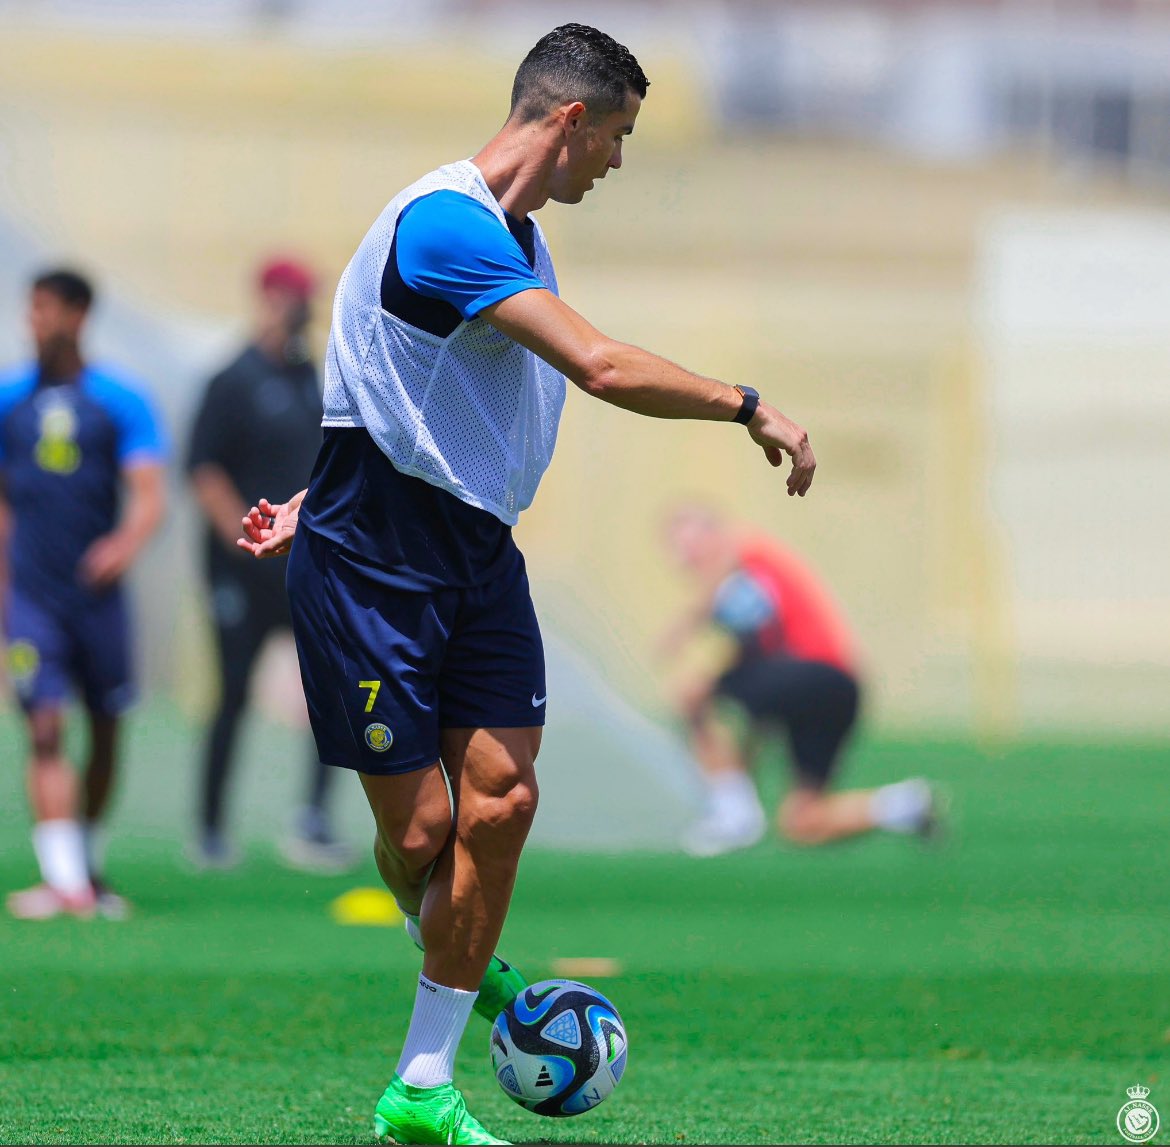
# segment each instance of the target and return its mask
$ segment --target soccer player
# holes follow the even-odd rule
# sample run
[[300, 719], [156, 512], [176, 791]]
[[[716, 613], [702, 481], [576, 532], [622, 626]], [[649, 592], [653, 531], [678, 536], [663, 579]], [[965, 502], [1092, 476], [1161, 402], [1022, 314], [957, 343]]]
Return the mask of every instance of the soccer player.
[[[190, 854], [199, 868], [229, 868], [238, 858], [224, 830], [224, 803], [234, 746], [256, 660], [268, 638], [291, 628], [283, 572], [279, 565], [256, 563], [238, 549], [239, 522], [266, 482], [288, 490], [299, 488], [309, 475], [321, 443], [321, 393], [305, 337], [315, 285], [310, 269], [293, 259], [275, 259], [260, 268], [256, 282], [256, 317], [251, 340], [238, 356], [209, 383], [196, 418], [188, 450], [187, 468], [195, 495], [206, 521], [204, 552], [219, 663], [220, 701], [205, 745], [199, 834]], [[314, 749], [309, 760], [309, 795], [290, 836], [280, 843], [286, 861], [306, 870], [337, 871], [351, 866], [351, 851], [331, 834], [325, 802], [332, 770], [321, 764]]]
[[795, 783], [778, 808], [777, 825], [782, 835], [799, 844], [816, 845], [875, 830], [929, 835], [937, 826], [937, 802], [929, 784], [914, 778], [872, 790], [828, 791], [858, 713], [860, 693], [852, 639], [842, 616], [825, 588], [797, 556], [760, 532], [737, 528], [711, 510], [691, 505], [676, 512], [669, 521], [666, 539], [675, 559], [701, 586], [697, 601], [666, 634], [659, 653], [676, 658], [690, 638], [711, 623], [733, 636], [737, 647], [732, 663], [713, 679], [693, 682], [683, 690], [680, 706], [709, 789], [709, 811], [685, 841], [692, 854], [709, 856], [751, 846], [763, 837], [766, 819], [739, 740], [719, 711], [719, 700], [734, 701], [748, 716], [749, 744], [758, 733], [785, 732], [790, 748]]
[[243, 546], [262, 557], [292, 549], [287, 573], [295, 636], [321, 760], [357, 771], [376, 821], [376, 862], [425, 954], [414, 1009], [397, 1070], [376, 1108], [375, 1132], [408, 1143], [493, 1143], [452, 1084], [455, 1052], [472, 1008], [492, 1019], [525, 982], [494, 953], [537, 802], [535, 763], [547, 706], [543, 651], [522, 557], [511, 528], [531, 501], [553, 450], [568, 379], [587, 394], [641, 415], [735, 423], [774, 467], [791, 454], [788, 493], [805, 495], [816, 464], [805, 432], [750, 389], [699, 376], [645, 351], [607, 338], [559, 298], [550, 250], [533, 214], [550, 200], [575, 205], [621, 161], [648, 86], [645, 73], [627, 49], [593, 27], [567, 23], [541, 38], [519, 66], [505, 125], [473, 158], [438, 168], [394, 197], [363, 240], [338, 285], [326, 364], [324, 442], [307, 489], [280, 505], [263, 501], [245, 518]]
[[[0, 475], [7, 504], [3, 511], [5, 569], [0, 569], [10, 679], [27, 719], [30, 748], [28, 787], [34, 820], [33, 843], [44, 883], [8, 897], [8, 911], [20, 918], [42, 919], [62, 914], [124, 916], [129, 906], [102, 882], [100, 827], [113, 785], [120, 716], [134, 698], [130, 628], [122, 580], [160, 522], [164, 511], [164, 440], [150, 403], [136, 385], [117, 373], [85, 362], [80, 341], [94, 297], [89, 281], [70, 269], [40, 274], [32, 284], [28, 316], [37, 360], [0, 378]], [[79, 692], [89, 717], [89, 754], [81, 787], [62, 750], [65, 707], [73, 688]]]

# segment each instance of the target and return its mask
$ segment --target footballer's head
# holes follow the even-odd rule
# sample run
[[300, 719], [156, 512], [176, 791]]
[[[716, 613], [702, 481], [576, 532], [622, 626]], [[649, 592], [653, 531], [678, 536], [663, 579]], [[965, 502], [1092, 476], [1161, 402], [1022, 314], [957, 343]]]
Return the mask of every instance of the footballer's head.
[[257, 326], [260, 340], [273, 340], [279, 343], [299, 336], [305, 331], [312, 317], [312, 303], [316, 290], [316, 278], [312, 270], [303, 262], [296, 258], [280, 257], [269, 259], [259, 268], [256, 277], [257, 297]]
[[603, 32], [583, 24], [570, 23], [555, 28], [539, 40], [520, 65], [513, 84], [509, 122], [516, 126], [540, 125], [559, 137], [560, 145], [552, 175], [550, 197], [556, 202], [577, 203], [606, 173], [622, 165], [622, 142], [632, 131], [650, 81], [628, 49]]
[[28, 318], [30, 328], [39, 359], [43, 363], [51, 362], [63, 351], [76, 352], [84, 324], [94, 300], [94, 290], [89, 281], [79, 273], [70, 269], [59, 268], [45, 271], [37, 275], [31, 283]]
[[689, 571], [700, 574], [725, 565], [729, 546], [732, 542], [731, 529], [726, 519], [712, 507], [695, 502], [677, 506], [668, 516], [665, 523], [665, 540], [669, 551], [678, 564]]

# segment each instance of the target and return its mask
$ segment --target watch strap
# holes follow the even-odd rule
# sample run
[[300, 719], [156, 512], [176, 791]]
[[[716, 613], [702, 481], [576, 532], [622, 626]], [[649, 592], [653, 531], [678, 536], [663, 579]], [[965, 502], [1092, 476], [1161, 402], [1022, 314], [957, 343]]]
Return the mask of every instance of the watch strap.
[[741, 407], [733, 419], [734, 422], [744, 425], [748, 424], [754, 416], [758, 407], [760, 399], [759, 393], [752, 387], [737, 385], [733, 388], [739, 392], [742, 398]]

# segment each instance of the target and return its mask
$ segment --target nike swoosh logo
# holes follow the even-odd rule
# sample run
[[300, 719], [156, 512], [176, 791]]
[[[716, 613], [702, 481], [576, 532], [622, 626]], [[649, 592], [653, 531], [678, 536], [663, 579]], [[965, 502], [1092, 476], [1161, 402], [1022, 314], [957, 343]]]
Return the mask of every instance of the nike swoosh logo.
[[534, 693], [531, 700], [531, 703], [534, 708], [539, 707], [545, 703], [547, 699], [547, 694], [539, 698]]

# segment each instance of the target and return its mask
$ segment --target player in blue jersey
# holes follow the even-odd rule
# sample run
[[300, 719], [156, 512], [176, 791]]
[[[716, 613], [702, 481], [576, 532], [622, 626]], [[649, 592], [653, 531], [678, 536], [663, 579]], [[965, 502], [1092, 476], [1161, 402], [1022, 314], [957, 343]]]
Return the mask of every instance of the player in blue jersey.
[[[161, 520], [164, 509], [164, 445], [158, 421], [140, 389], [117, 374], [84, 361], [80, 340], [93, 299], [91, 284], [72, 270], [56, 270], [37, 276], [31, 287], [29, 321], [37, 359], [0, 377], [0, 476], [4, 497], [0, 507], [0, 591], [11, 684], [26, 716], [30, 747], [28, 785], [34, 821], [33, 844], [44, 883], [7, 897], [9, 911], [20, 918], [41, 919], [62, 914], [124, 916], [128, 906], [101, 881], [100, 821], [109, 801], [115, 771], [119, 718], [134, 697], [129, 624], [122, 579]], [[64, 707], [75, 692], [89, 714], [89, 754], [81, 785], [63, 753]]]
[[403, 1143], [497, 1143], [469, 1113], [453, 1083], [454, 1055], [472, 1008], [491, 1020], [525, 983], [495, 952], [537, 800], [536, 762], [546, 707], [543, 651], [523, 561], [510, 529], [531, 500], [553, 450], [568, 379], [587, 394], [643, 415], [740, 423], [774, 467], [790, 454], [789, 494], [806, 494], [816, 464], [805, 433], [750, 389], [695, 375], [644, 350], [607, 338], [560, 300], [549, 247], [533, 214], [549, 201], [574, 204], [621, 162], [649, 82], [629, 50], [596, 29], [569, 23], [542, 37], [519, 66], [507, 122], [471, 160], [443, 166], [395, 196], [367, 234], [338, 284], [326, 364], [324, 442], [307, 489], [278, 505], [263, 500], [244, 520], [244, 546], [260, 557], [290, 551], [287, 578], [302, 674], [321, 760], [358, 771], [375, 819], [377, 863], [424, 955], [414, 1010], [396, 1072], [376, 1108], [375, 1131]]

